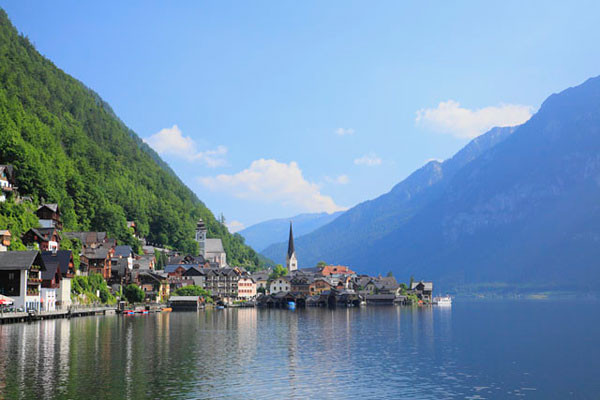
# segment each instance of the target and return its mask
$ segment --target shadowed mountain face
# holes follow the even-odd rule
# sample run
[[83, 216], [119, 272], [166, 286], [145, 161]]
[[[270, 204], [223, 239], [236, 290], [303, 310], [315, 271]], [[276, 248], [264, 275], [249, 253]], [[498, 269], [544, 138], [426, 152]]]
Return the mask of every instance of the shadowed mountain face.
[[[473, 140], [453, 157], [443, 162], [431, 161], [398, 184], [389, 192], [375, 199], [359, 204], [341, 215], [332, 222], [303, 237], [299, 232], [296, 244], [301, 266], [311, 266], [320, 260], [355, 265], [355, 258], [365, 249], [364, 245], [377, 241], [404, 224], [422, 208], [440, 195], [452, 176], [462, 167], [510, 135], [516, 128], [495, 128]], [[281, 263], [285, 256], [286, 243], [282, 242], [264, 249], [263, 254]]]
[[280, 242], [286, 238], [288, 234], [290, 221], [292, 221], [295, 235], [305, 235], [332, 221], [343, 213], [341, 212], [336, 212], [331, 214], [325, 213], [302, 214], [289, 218], [275, 219], [262, 222], [251, 226], [239, 232], [244, 237], [247, 244], [258, 251], [260, 251], [273, 244]]
[[[581, 85], [551, 96], [545, 101], [538, 113], [503, 140], [496, 140], [494, 145], [475, 148], [468, 162], [459, 162], [450, 169], [450, 160], [440, 164], [430, 163], [397, 186], [388, 194], [350, 210], [330, 224], [295, 242], [301, 265], [311, 264], [319, 258], [352, 265], [364, 272], [381, 272], [392, 269], [398, 277], [414, 276], [434, 280], [446, 289], [465, 286], [490, 286], [507, 284], [525, 288], [583, 289], [596, 290], [600, 279], [600, 107], [600, 78], [593, 78]], [[354, 240], [354, 246], [337, 246], [344, 241], [342, 231], [352, 229], [359, 220], [366, 225], [358, 240]], [[310, 245], [324, 241], [334, 247], [334, 251], [326, 252], [326, 245], [319, 245], [318, 253]], [[476, 140], [451, 159], [461, 160], [460, 155], [474, 144]], [[373, 239], [372, 230], [386, 232]], [[406, 184], [420, 175], [419, 184]]]

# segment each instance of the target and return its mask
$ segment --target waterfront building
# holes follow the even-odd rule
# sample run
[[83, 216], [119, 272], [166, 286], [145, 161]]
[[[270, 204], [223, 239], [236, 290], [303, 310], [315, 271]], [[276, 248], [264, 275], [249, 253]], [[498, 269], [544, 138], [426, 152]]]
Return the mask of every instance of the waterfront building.
[[56, 295], [57, 289], [53, 288], [41, 288], [40, 293], [40, 300], [41, 304], [40, 307], [40, 311], [56, 311]]
[[246, 275], [239, 278], [237, 283], [238, 287], [237, 291], [238, 299], [245, 300], [255, 299], [257, 292], [257, 287], [256, 283], [250, 275]]
[[134, 281], [145, 293], [146, 297], [149, 301], [158, 302], [169, 298], [170, 292], [170, 287], [168, 278], [149, 270], [144, 271], [140, 270], [135, 270], [131, 273], [136, 276]]
[[42, 280], [43, 278], [42, 286], [44, 287], [56, 289], [56, 307], [60, 309], [67, 309], [71, 304], [71, 289], [72, 279], [75, 275], [73, 257], [71, 250], [59, 250], [55, 252], [40, 252], [47, 269], [49, 269], [48, 265], [56, 265], [58, 274], [59, 274], [61, 278], [55, 277], [55, 283], [58, 282], [54, 287], [51, 281], [49, 286], [44, 276], [48, 277], [49, 275], [45, 272], [43, 272]]
[[431, 302], [432, 298], [433, 286], [433, 282], [425, 281], [419, 281], [417, 282], [412, 282], [410, 286], [410, 290], [414, 292], [420, 300]]
[[270, 293], [274, 294], [280, 292], [289, 292], [291, 288], [290, 282], [290, 278], [283, 276], [285, 277], [280, 277], [273, 280], [270, 285], [269, 290]]
[[306, 276], [301, 274], [298, 274], [290, 279], [290, 288], [291, 292], [296, 293], [307, 295], [311, 294], [311, 287], [314, 282], [314, 278]]
[[40, 274], [45, 268], [44, 262], [39, 251], [9, 251], [7, 252], [0, 252], [0, 294], [10, 297], [14, 300], [14, 306], [20, 308], [27, 310], [39, 311], [41, 305], [40, 292], [42, 280]]
[[268, 290], [268, 281], [270, 273], [270, 271], [268, 270], [262, 270], [260, 271], [254, 272], [251, 276], [254, 281], [255, 282], [257, 287], [257, 292], [260, 288], [264, 288], [264, 292]]
[[332, 289], [332, 285], [330, 281], [326, 278], [316, 278], [311, 284], [309, 289], [311, 295], [319, 295], [324, 292]]

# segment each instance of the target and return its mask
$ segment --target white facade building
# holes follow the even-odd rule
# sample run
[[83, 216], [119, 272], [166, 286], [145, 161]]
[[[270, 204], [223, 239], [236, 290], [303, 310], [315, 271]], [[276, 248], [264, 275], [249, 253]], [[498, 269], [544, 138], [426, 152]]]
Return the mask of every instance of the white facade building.
[[269, 292], [273, 294], [275, 293], [282, 292], [289, 292], [290, 290], [290, 282], [288, 278], [286, 277], [279, 277], [271, 282], [269, 289]]

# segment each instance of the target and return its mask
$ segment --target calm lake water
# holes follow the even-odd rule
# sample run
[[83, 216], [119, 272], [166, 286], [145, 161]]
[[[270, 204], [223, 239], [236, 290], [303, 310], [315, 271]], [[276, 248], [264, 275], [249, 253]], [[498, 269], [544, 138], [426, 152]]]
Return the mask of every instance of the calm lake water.
[[442, 399], [447, 398], [600, 398], [600, 315], [598, 302], [506, 301], [502, 302], [457, 302], [450, 308], [411, 308], [387, 306], [333, 310], [317, 309], [295, 310], [236, 309], [150, 315], [91, 317], [0, 326], [0, 398], [59, 398], [64, 399], [129, 398], [142, 399], [247, 398], [255, 399], [304, 398]]

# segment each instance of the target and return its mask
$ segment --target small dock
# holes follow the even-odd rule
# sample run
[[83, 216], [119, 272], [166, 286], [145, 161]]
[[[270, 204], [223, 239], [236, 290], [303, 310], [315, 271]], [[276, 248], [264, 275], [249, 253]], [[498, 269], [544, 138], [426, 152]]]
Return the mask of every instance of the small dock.
[[12, 312], [0, 313], [0, 324], [37, 321], [47, 319], [66, 318], [86, 316], [111, 314], [115, 313], [116, 309], [115, 307], [75, 307], [65, 310], [34, 312]]

